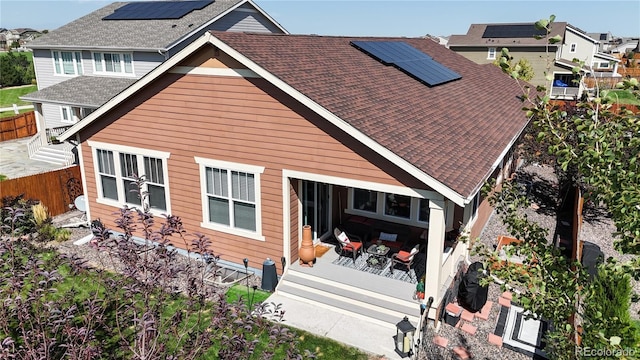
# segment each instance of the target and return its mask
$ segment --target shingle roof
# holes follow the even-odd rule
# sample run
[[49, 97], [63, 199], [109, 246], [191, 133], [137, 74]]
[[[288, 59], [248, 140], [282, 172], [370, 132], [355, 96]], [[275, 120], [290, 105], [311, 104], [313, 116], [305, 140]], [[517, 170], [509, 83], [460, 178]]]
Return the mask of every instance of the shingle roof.
[[516, 82], [492, 65], [479, 65], [428, 39], [412, 38], [378, 39], [383, 40], [404, 41], [431, 56], [435, 60], [462, 75], [462, 79], [434, 87], [428, 87], [393, 67], [384, 65], [350, 45], [351, 40], [378, 40], [374, 38], [360, 38], [295, 35], [270, 35], [212, 32], [213, 35], [264, 69], [348, 123], [373, 140], [466, 198], [472, 196], [490, 174], [493, 165], [527, 123], [522, 103], [517, 97], [522, 93]]
[[[502, 23], [498, 24], [471, 24], [466, 35], [451, 35], [448, 42], [448, 47], [465, 46], [507, 46], [511, 47], [528, 46], [541, 46], [545, 44], [543, 40], [536, 40], [533, 36], [521, 37], [484, 38], [482, 37], [487, 27], [495, 25], [507, 26], [512, 25], [529, 25], [534, 26], [534, 23]], [[551, 26], [551, 30], [550, 37], [559, 35], [564, 38], [565, 29], [567, 26], [567, 22], [554, 22]]]
[[103, 104], [129, 86], [134, 83], [137, 79], [128, 78], [85, 76], [78, 76], [35, 92], [22, 96], [21, 100], [43, 103], [57, 103], [75, 106], [89, 107], [96, 108]]
[[106, 16], [111, 14], [116, 9], [130, 2], [115, 2], [67, 24], [40, 37], [29, 43], [27, 47], [34, 48], [74, 47], [82, 48], [137, 49], [164, 50], [178, 40], [184, 37], [223, 13], [246, 0], [216, 0], [209, 5], [200, 10], [196, 10], [179, 19], [149, 20], [101, 20]]

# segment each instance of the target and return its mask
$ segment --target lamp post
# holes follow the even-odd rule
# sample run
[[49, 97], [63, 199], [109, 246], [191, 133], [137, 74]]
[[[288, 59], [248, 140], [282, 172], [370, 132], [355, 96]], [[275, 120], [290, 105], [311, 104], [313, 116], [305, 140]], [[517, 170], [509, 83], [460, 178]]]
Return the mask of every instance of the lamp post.
[[411, 355], [412, 351], [413, 337], [416, 329], [409, 321], [406, 315], [403, 320], [396, 324], [397, 331], [395, 345], [395, 350], [402, 358], [407, 357]]
[[243, 261], [245, 269], [245, 273], [247, 282], [247, 287], [246, 285], [247, 291], [247, 303], [248, 311], [251, 311], [250, 297], [249, 286], [248, 266], [249, 261], [248, 258], [244, 258]]

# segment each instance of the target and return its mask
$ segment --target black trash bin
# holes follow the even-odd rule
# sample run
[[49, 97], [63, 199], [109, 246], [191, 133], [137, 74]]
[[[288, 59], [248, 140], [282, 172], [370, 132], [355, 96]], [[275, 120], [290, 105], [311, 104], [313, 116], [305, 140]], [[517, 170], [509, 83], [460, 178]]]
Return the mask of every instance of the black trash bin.
[[262, 276], [261, 289], [268, 291], [273, 292], [278, 282], [276, 270], [275, 262], [268, 257], [263, 263], [263, 272]]

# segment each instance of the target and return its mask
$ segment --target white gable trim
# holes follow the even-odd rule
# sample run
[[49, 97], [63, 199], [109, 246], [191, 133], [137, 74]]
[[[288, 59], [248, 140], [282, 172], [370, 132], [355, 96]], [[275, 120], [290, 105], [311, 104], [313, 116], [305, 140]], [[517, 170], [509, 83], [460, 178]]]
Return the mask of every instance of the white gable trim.
[[569, 26], [566, 26], [566, 30], [570, 31], [576, 35], [583, 38], [588, 41], [594, 44], [596, 44], [600, 42], [596, 40], [583, 33], [576, 29], [571, 25], [567, 25]]
[[219, 68], [194, 67], [186, 66], [177, 66], [168, 71], [170, 72], [168, 73], [197, 75], [216, 76], [243, 77], [246, 78], [258, 78], [261, 77], [251, 70], [245, 69]]

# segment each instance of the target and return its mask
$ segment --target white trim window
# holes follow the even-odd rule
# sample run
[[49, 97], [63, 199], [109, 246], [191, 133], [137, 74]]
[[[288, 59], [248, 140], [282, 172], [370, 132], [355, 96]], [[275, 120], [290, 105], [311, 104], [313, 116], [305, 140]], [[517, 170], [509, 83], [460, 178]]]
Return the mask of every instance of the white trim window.
[[141, 190], [144, 195], [144, 205], [154, 214], [170, 213], [169, 190], [168, 182], [167, 161], [170, 155], [169, 153], [125, 146], [88, 141], [89, 145], [93, 150], [95, 171], [98, 194], [97, 203], [120, 207], [125, 204], [132, 207], [139, 207], [143, 205], [139, 192], [136, 186], [136, 177], [144, 179]]
[[349, 206], [346, 212], [365, 216], [424, 228], [428, 227], [430, 213], [429, 200], [403, 195], [385, 192], [381, 192], [357, 188], [349, 188]]
[[496, 48], [494, 47], [489, 47], [488, 50], [487, 59], [491, 60], [495, 60], [496, 58]]
[[80, 51], [56, 51], [52, 51], [52, 56], [54, 68], [54, 73], [57, 75], [83, 75], [82, 59], [82, 55]]
[[99, 74], [109, 74], [130, 75], [134, 75], [133, 58], [131, 53], [109, 53], [93, 52], [94, 73]]
[[70, 106], [62, 106], [60, 107], [61, 117], [61, 122], [66, 123], [75, 123], [75, 119], [74, 115], [73, 110]]
[[577, 50], [577, 43], [571, 43], [570, 46], [570, 53], [575, 53]]
[[201, 226], [207, 228], [259, 240], [264, 240], [261, 234], [260, 180], [260, 176], [264, 171], [264, 167], [200, 158], [196, 157], [195, 160], [200, 166], [203, 219]]

